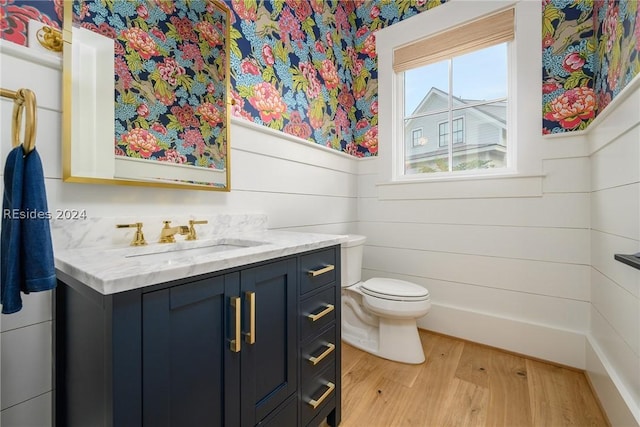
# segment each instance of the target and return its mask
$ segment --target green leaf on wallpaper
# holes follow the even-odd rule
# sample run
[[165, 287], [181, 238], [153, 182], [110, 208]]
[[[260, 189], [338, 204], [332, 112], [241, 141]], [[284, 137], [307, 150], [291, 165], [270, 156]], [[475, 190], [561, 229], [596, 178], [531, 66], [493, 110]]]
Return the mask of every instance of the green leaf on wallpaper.
[[[274, 68], [270, 66], [263, 68], [262, 75], [262, 77], [265, 82], [277, 83], [277, 77], [276, 79]], [[295, 82], [295, 77], [294, 79], [294, 84]]]
[[203, 40], [198, 43], [198, 46], [201, 52], [203, 57], [206, 58], [210, 56], [211, 51], [211, 47], [207, 41]]
[[302, 29], [306, 34], [310, 36], [314, 35], [314, 31], [313, 30], [316, 25], [316, 24], [313, 18], [309, 17], [307, 17], [301, 24]]
[[182, 38], [174, 25], [170, 23], [167, 22], [165, 23], [169, 29], [170, 30], [165, 33], [167, 38], [168, 39], [173, 40], [182, 41]]
[[564, 16], [559, 9], [549, 4], [544, 8], [543, 15], [543, 23], [542, 34], [543, 38], [550, 35], [553, 35], [555, 28], [552, 22], [556, 20], [564, 21]]
[[376, 126], [378, 123], [378, 116], [376, 113], [369, 121], [371, 126]]
[[172, 114], [168, 114], [165, 116], [169, 119], [169, 123], [166, 126], [167, 129], [175, 130], [179, 131], [183, 130], [183, 126], [180, 123], [176, 116]]
[[149, 32], [149, 27], [145, 19], [139, 17], [134, 19], [133, 20], [133, 24], [134, 22], [135, 26], [146, 32]]
[[125, 55], [125, 59], [127, 64], [127, 68], [133, 73], [140, 71], [144, 68], [143, 67], [140, 55], [136, 52], [135, 51], [131, 51]]
[[194, 82], [192, 78], [185, 74], [181, 74], [183, 75], [178, 75], [176, 79], [177, 81], [177, 85], [179, 85], [185, 87], [188, 91], [190, 94], [192, 91], [192, 87]]
[[231, 54], [237, 57], [238, 58], [242, 58], [242, 54], [239, 48], [237, 41], [238, 39], [242, 38], [242, 36], [240, 32], [232, 26], [229, 31], [231, 40], [229, 44]]
[[[306, 78], [302, 75], [296, 72], [292, 73], [293, 86], [293, 90], [297, 92], [297, 91], [301, 91], [305, 90], [308, 86], [308, 82]], [[292, 68], [292, 70], [296, 70], [294, 69]]]
[[277, 41], [274, 45], [273, 50], [274, 56], [279, 59], [281, 59], [284, 63], [288, 63], [288, 53], [282, 41]]
[[208, 122], [206, 122], [199, 127], [201, 134], [205, 141], [211, 138], [212, 136], [212, 129]]
[[241, 98], [249, 98], [253, 96], [254, 95], [253, 88], [250, 86], [237, 86], [236, 89]]
[[124, 90], [121, 94], [121, 103], [126, 104], [133, 105], [137, 105], [138, 101], [134, 93], [130, 91], [126, 90]]
[[411, 0], [400, 0], [395, 2], [398, 10], [398, 16], [404, 16], [404, 15], [410, 7], [411, 5]]
[[581, 86], [585, 86], [591, 79], [590, 77], [586, 75], [583, 71], [578, 71], [571, 73], [570, 77], [567, 77], [564, 84], [564, 88], [568, 90]]
[[[284, 5], [284, 1], [282, 0], [273, 0], [272, 3], [273, 11], [272, 15], [271, 15], [274, 20], [279, 16], [283, 9]], [[249, 0], [244, 0], [246, 5], [246, 1], [248, 1]]]
[[282, 130], [284, 126], [284, 122], [283, 117], [278, 118], [280, 119], [272, 120], [268, 125], [269, 127], [275, 130]]
[[135, 123], [139, 126], [134, 126], [137, 127], [147, 130], [151, 127], [150, 126], [148, 122], [145, 118], [141, 116], [137, 116]]

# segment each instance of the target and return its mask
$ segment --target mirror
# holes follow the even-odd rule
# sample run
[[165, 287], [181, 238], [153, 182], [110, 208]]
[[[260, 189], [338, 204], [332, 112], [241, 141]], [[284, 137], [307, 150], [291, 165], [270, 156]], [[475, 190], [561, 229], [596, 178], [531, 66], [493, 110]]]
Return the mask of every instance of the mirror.
[[63, 31], [63, 181], [74, 182], [140, 185], [225, 191], [230, 190], [229, 133], [229, 42], [230, 10], [219, 0], [140, 0], [118, 1], [92, 0], [65, 0]]

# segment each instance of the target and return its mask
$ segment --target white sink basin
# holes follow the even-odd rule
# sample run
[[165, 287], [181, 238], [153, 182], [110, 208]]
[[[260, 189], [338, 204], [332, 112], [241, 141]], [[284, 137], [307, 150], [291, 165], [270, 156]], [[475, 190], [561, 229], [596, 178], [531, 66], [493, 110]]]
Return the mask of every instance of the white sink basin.
[[123, 256], [126, 258], [144, 258], [150, 262], [160, 262], [188, 258], [217, 253], [249, 248], [266, 244], [265, 242], [228, 238], [223, 238], [210, 241], [180, 242], [154, 245], [153, 247], [132, 248]]

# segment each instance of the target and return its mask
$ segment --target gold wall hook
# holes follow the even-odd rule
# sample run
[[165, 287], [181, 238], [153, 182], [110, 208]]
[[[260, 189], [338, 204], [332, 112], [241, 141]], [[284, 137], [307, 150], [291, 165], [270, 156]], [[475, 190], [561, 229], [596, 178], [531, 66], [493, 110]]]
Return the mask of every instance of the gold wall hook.
[[36, 33], [37, 39], [42, 46], [49, 50], [56, 52], [61, 52], [63, 47], [63, 43], [62, 32], [58, 30], [48, 26], [42, 26]]

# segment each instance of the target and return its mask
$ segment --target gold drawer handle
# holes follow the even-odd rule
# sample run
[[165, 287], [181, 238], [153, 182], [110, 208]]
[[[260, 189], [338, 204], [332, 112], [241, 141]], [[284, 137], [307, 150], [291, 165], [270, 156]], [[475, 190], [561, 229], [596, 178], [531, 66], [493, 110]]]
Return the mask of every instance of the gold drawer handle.
[[311, 277], [315, 277], [334, 270], [336, 266], [332, 265], [328, 265], [318, 270], [309, 270], [308, 273]]
[[329, 381], [326, 385], [328, 388], [318, 400], [311, 399], [308, 403], [314, 409], [315, 409], [332, 393], [335, 388], [335, 384]]
[[312, 356], [308, 358], [308, 360], [311, 364], [315, 366], [316, 365], [335, 350], [335, 345], [331, 343], [329, 343], [325, 346], [327, 347], [325, 351], [321, 354], [319, 356], [315, 357]]
[[231, 300], [231, 306], [234, 310], [235, 324], [235, 339], [230, 340], [230, 348], [232, 352], [241, 352], [241, 297], [232, 297]]
[[307, 316], [311, 321], [315, 322], [334, 310], [334, 305], [330, 304], [327, 304], [325, 309], [320, 312], [321, 313], [307, 315]]
[[247, 299], [249, 303], [249, 332], [245, 336], [245, 341], [249, 344], [255, 344], [256, 336], [255, 318], [256, 306], [256, 296], [255, 292], [251, 292], [247, 291], [245, 294]]

